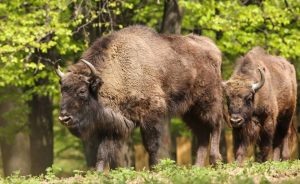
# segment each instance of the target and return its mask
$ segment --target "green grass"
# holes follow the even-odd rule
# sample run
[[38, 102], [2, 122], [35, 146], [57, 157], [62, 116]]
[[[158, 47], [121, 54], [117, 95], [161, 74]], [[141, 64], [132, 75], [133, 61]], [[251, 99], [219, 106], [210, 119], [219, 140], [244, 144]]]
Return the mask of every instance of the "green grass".
[[22, 183], [27, 184], [50, 183], [48, 184], [71, 183], [77, 184], [86, 183], [130, 183], [134, 184], [145, 183], [167, 183], [165, 184], [174, 183], [204, 183], [229, 183], [244, 184], [261, 183], [265, 184], [270, 183], [282, 183], [286, 184], [291, 183], [300, 183], [300, 160], [280, 162], [268, 162], [261, 164], [250, 161], [246, 162], [243, 167], [239, 167], [235, 163], [225, 164], [219, 164], [214, 167], [199, 168], [195, 167], [182, 167], [178, 166], [171, 160], [164, 160], [151, 171], [146, 170], [142, 171], [137, 171], [130, 169], [121, 168], [116, 170], [113, 170], [108, 173], [98, 173], [94, 171], [74, 171], [73, 176], [66, 178], [58, 177], [56, 173], [60, 170], [49, 168], [46, 175], [42, 175], [38, 177], [22, 176], [16, 174], [9, 177], [0, 179], [0, 183], [11, 183], [15, 184]]

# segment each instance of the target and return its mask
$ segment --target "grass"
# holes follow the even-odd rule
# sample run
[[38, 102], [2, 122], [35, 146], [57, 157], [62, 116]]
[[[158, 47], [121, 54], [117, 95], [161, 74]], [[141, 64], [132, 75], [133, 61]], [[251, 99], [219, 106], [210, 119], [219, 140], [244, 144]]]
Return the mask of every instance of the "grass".
[[109, 184], [120, 183], [128, 183], [132, 184], [147, 183], [155, 184], [156, 183], [173, 184], [180, 183], [189, 183], [193, 184], [200, 183], [221, 183], [229, 183], [244, 184], [261, 183], [265, 184], [270, 183], [282, 183], [286, 184], [293, 183], [300, 183], [300, 160], [277, 162], [268, 162], [261, 164], [250, 161], [246, 162], [243, 167], [239, 167], [235, 163], [225, 164], [219, 164], [214, 167], [199, 168], [195, 167], [185, 167], [177, 166], [173, 160], [164, 160], [151, 171], [147, 170], [141, 171], [136, 171], [132, 169], [121, 168], [116, 170], [113, 170], [108, 173], [98, 173], [94, 171], [73, 171], [74, 175], [67, 178], [58, 177], [59, 169], [48, 168], [46, 175], [42, 175], [37, 177], [23, 176], [19, 176], [17, 173], [7, 178], [0, 178], [0, 183], [9, 184], [11, 183], [16, 184], [20, 183], [29, 184], [59, 184], [72, 183], [76, 184], [87, 183], [105, 183]]

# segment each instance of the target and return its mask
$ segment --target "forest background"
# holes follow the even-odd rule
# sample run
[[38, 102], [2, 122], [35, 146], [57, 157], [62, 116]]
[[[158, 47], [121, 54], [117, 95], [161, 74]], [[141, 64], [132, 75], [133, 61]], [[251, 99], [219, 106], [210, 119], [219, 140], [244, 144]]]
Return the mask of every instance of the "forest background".
[[[91, 145], [95, 140], [84, 142], [74, 136], [58, 122], [58, 117], [60, 93], [59, 79], [55, 74], [51, 63], [58, 61], [63, 68], [77, 61], [80, 56], [97, 38], [131, 25], [146, 25], [161, 33], [173, 33], [185, 35], [191, 33], [207, 36], [214, 40], [223, 53], [222, 73], [225, 80], [230, 76], [236, 59], [244, 54], [255, 46], [260, 46], [266, 49], [269, 53], [283, 56], [293, 63], [297, 71], [297, 81], [300, 77], [300, 0], [125, 0], [1, 0], [0, 5], [0, 145], [2, 161], [0, 165], [2, 175], [9, 175], [16, 170], [20, 170], [21, 174], [31, 174], [35, 175], [45, 172], [47, 167], [54, 167], [63, 168], [63, 172], [67, 173], [75, 169], [84, 169], [94, 164], [93, 156], [90, 156], [95, 148]], [[170, 140], [165, 147], [165, 155], [172, 155], [172, 137], [179, 135], [191, 136], [178, 117], [166, 122], [166, 137]], [[297, 105], [298, 110], [295, 118], [295, 124], [299, 124], [300, 118], [299, 99]], [[134, 145], [140, 142], [139, 135], [136, 131], [133, 139]]]

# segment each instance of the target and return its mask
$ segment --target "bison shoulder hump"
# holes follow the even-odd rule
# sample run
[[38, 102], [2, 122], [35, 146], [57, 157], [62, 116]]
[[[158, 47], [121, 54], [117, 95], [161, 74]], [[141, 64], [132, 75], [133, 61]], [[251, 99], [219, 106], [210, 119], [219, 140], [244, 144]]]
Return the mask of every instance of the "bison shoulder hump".
[[196, 42], [200, 47], [200, 49], [206, 52], [212, 60], [216, 62], [216, 64], [220, 65], [222, 61], [222, 54], [220, 50], [216, 45], [213, 40], [212, 40], [209, 38], [204, 36], [200, 36], [193, 34], [186, 35]]

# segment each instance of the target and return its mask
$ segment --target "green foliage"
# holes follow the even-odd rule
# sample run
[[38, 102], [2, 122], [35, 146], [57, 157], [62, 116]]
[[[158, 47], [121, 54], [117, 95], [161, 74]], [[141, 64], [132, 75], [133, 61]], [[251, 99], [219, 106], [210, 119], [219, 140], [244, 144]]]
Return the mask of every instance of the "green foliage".
[[159, 30], [162, 22], [163, 16], [163, 1], [151, 0], [146, 3], [142, 3], [139, 1], [135, 0], [131, 0], [133, 4], [135, 4], [134, 14], [133, 15], [132, 20], [134, 24], [139, 24], [146, 25], [150, 27], [154, 28], [157, 30]]
[[245, 183], [249, 184], [256, 183], [261, 183], [265, 184], [270, 183], [300, 183], [300, 160], [280, 162], [268, 162], [261, 164], [250, 161], [246, 162], [245, 167], [239, 167], [236, 163], [226, 164], [219, 164], [214, 167], [199, 168], [197, 167], [181, 167], [175, 164], [175, 162], [171, 160], [162, 160], [161, 163], [156, 166], [153, 171], [143, 170], [145, 171], [136, 171], [131, 168], [127, 169], [123, 168], [113, 170], [108, 173], [100, 173], [93, 171], [76, 171], [72, 177], [66, 178], [59, 178], [55, 173], [59, 169], [49, 168], [46, 175], [42, 175], [38, 177], [27, 177], [19, 176], [18, 173], [6, 178], [0, 178], [0, 182], [5, 184], [12, 183], [51, 183], [55, 184], [62, 183], [106, 183], [108, 184], [117, 183], [189, 183], [193, 184], [200, 183]]
[[230, 73], [234, 59], [245, 53], [255, 46], [261, 46], [265, 48], [272, 54], [278, 54], [287, 58], [296, 63], [300, 58], [300, 23], [299, 19], [300, 15], [300, 1], [298, 0], [289, 1], [279, 0], [268, 0], [259, 2], [251, 1], [252, 3], [248, 5], [242, 3], [247, 1], [233, 0], [218, 1], [214, 0], [204, 1], [200, 0], [198, 1], [180, 0], [180, 5], [184, 8], [183, 28], [184, 32], [189, 32], [195, 29], [200, 30], [202, 34], [210, 37], [214, 39], [224, 55], [225, 60], [223, 63], [223, 75], [227, 78], [230, 74]]
[[[117, 15], [121, 13], [120, 7], [127, 8], [132, 8], [132, 4], [124, 2], [114, 1], [108, 1], [101, 7], [98, 1], [84, 1], [71, 0], [33, 1], [4, 0], [0, 2], [0, 28], [1, 32], [0, 39], [0, 87], [11, 86], [26, 87], [26, 94], [29, 99], [32, 94], [38, 94], [54, 96], [58, 96], [58, 77], [54, 74], [53, 69], [49, 62], [59, 59], [66, 59], [75, 60], [88, 46], [89, 40], [87, 31], [91, 31], [90, 24], [95, 29], [101, 29], [101, 35], [113, 30], [110, 20], [111, 16], [98, 22], [96, 20], [107, 14], [112, 14]], [[39, 80], [45, 80], [42, 85], [36, 85]], [[120, 25], [114, 25], [120, 27]]]
[[[41, 55], [48, 52], [51, 49], [55, 47], [60, 54], [65, 54], [68, 52], [77, 52], [80, 50], [76, 43], [71, 39], [72, 33], [70, 22], [72, 22], [71, 12], [66, 11], [69, 3], [66, 1], [38, 1], [39, 3], [35, 1], [23, 2], [25, 1], [2, 1], [0, 6], [5, 11], [1, 11], [2, 15], [0, 15], [2, 19], [0, 23], [1, 30], [0, 43], [0, 57], [2, 66], [0, 72], [1, 80], [1, 86], [13, 85], [16, 86], [35, 86], [35, 82], [39, 79], [48, 78], [47, 69], [44, 63], [41, 63], [41, 57], [31, 57], [38, 52]], [[55, 89], [47, 90], [43, 90], [35, 89], [34, 92], [38, 92], [52, 94]], [[48, 79], [54, 78], [54, 74]], [[57, 83], [57, 80], [49, 84]]]
[[179, 118], [172, 118], [171, 121], [171, 135], [173, 135], [175, 137], [181, 136], [190, 137], [192, 136], [191, 132], [185, 123]]

